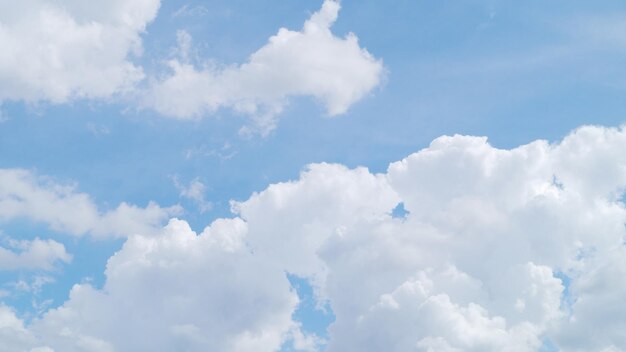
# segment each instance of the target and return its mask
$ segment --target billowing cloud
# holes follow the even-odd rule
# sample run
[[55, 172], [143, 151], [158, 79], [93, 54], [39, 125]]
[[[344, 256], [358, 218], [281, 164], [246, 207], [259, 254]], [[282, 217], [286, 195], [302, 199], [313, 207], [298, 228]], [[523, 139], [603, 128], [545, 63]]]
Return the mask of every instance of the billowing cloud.
[[0, 82], [0, 102], [6, 100], [21, 100], [29, 102], [46, 101], [61, 103], [77, 98], [105, 98], [134, 89], [135, 84], [144, 78], [143, 70], [128, 59], [131, 54], [139, 55], [142, 51], [140, 35], [154, 18], [160, 5], [160, 0], [117, 0], [94, 3], [77, 1], [37, 0], [14, 1], [2, 0], [0, 4]]
[[[510, 150], [500, 150], [489, 145], [486, 138], [459, 136], [438, 138], [427, 148], [390, 165], [386, 174], [373, 174], [364, 168], [349, 169], [340, 165], [316, 164], [308, 167], [297, 181], [274, 184], [246, 201], [233, 203], [234, 219], [219, 219], [197, 236], [184, 221], [174, 220], [158, 233], [130, 236], [123, 248], [108, 261], [105, 286], [100, 290], [84, 284], [74, 286], [67, 302], [32, 323], [26, 332], [35, 339], [30, 347], [47, 346], [59, 351], [211, 350], [216, 351], [276, 351], [290, 340], [303, 350], [315, 350], [316, 337], [303, 335], [299, 324], [291, 318], [299, 300], [285, 277], [287, 273], [310, 279], [320, 302], [329, 304], [336, 318], [329, 328], [327, 351], [538, 351], [547, 340], [567, 351], [609, 351], [626, 349], [623, 332], [626, 322], [622, 301], [626, 298], [625, 267], [626, 209], [621, 199], [626, 183], [626, 133], [623, 128], [581, 127], [556, 145], [541, 140]], [[402, 201], [409, 214], [403, 218], [393, 217], [390, 212]]]
[[274, 263], [252, 253], [245, 245], [247, 226], [241, 219], [217, 221], [197, 236], [184, 221], [174, 220], [159, 234], [132, 236], [120, 251], [109, 260], [106, 271], [107, 281], [102, 290], [97, 290], [88, 285], [75, 285], [70, 294], [70, 300], [63, 306], [48, 312], [45, 318], [35, 323], [32, 329], [48, 345], [59, 351], [243, 351], [276, 351], [295, 331], [300, 338], [302, 334], [291, 317], [298, 300], [282, 270]]
[[160, 227], [171, 216], [180, 212], [180, 207], [163, 208], [152, 202], [145, 208], [123, 203], [114, 209], [102, 212], [87, 194], [78, 192], [71, 186], [62, 185], [23, 169], [0, 169], [0, 221], [5, 222], [20, 218], [26, 218], [33, 221], [48, 224], [52, 230], [78, 236], [88, 234], [101, 237], [106, 236], [125, 236], [136, 233], [149, 233]]
[[344, 38], [337, 37], [330, 30], [337, 18], [340, 4], [333, 0], [326, 0], [320, 11], [312, 15], [301, 31], [293, 31], [283, 28], [264, 46], [251, 55], [248, 62], [240, 65], [221, 67], [207, 61], [196, 65], [190, 61], [188, 54], [192, 39], [187, 32], [179, 32], [179, 57], [167, 62], [172, 73], [154, 81], [144, 100], [144, 105], [166, 115], [178, 118], [196, 118], [212, 113], [221, 108], [229, 108], [253, 118], [256, 132], [266, 133], [275, 127], [276, 117], [285, 107], [292, 96], [311, 96], [323, 104], [331, 117], [347, 111], [350, 106], [365, 96], [380, 83], [384, 72], [382, 62], [360, 47], [356, 35], [351, 33]]

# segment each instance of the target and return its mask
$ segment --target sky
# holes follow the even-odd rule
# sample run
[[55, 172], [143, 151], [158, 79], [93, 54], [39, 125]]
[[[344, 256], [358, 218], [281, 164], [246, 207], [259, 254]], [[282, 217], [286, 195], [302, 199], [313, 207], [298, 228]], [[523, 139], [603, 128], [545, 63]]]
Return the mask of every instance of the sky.
[[626, 206], [626, 99], [626, 3], [585, 1], [269, 0], [113, 0], [88, 3], [74, 0], [0, 1], [0, 351], [140, 351], [342, 351], [439, 352], [462, 351], [626, 351], [626, 283]]

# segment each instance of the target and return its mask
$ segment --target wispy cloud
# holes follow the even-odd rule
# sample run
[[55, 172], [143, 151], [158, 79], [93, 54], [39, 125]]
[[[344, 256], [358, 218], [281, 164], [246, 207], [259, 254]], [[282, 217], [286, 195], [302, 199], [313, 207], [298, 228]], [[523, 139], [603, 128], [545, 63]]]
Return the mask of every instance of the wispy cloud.
[[207, 7], [200, 5], [195, 5], [185, 4], [172, 13], [172, 18], [189, 17], [202, 17], [207, 15], [210, 13]]

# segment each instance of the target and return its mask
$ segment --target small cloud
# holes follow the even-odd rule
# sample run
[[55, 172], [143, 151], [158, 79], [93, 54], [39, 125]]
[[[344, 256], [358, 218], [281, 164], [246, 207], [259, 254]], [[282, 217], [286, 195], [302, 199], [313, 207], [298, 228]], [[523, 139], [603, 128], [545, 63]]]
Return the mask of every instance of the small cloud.
[[189, 4], [185, 4], [174, 12], [172, 14], [172, 18], [189, 17], [200, 17], [205, 16], [209, 14], [209, 10], [204, 6], [200, 5], [194, 6], [190, 6]]
[[188, 160], [198, 156], [210, 157], [214, 157], [222, 161], [231, 159], [239, 153], [233, 148], [232, 144], [226, 142], [221, 147], [212, 149], [206, 146], [203, 146], [187, 149], [184, 154], [185, 159]]
[[88, 122], [86, 125], [87, 130], [97, 137], [110, 134], [110, 132], [111, 132], [109, 128], [103, 125], [99, 125], [91, 122]]
[[15, 291], [26, 293], [39, 294], [44, 286], [55, 282], [55, 279], [53, 277], [45, 275], [34, 276], [30, 281], [24, 280], [19, 280], [7, 285]]
[[193, 180], [186, 186], [179, 182], [178, 177], [172, 177], [175, 187], [180, 191], [180, 197], [188, 199], [196, 203], [201, 213], [204, 213], [211, 210], [212, 206], [211, 202], [205, 200], [204, 195], [206, 191], [206, 187], [197, 177]]
[[0, 270], [16, 270], [20, 269], [35, 270], [43, 270], [50, 271], [55, 269], [57, 263], [68, 263], [72, 261], [72, 256], [66, 252], [64, 245], [53, 240], [42, 240], [36, 237], [33, 241], [6, 239], [9, 244], [8, 248], [0, 247]]

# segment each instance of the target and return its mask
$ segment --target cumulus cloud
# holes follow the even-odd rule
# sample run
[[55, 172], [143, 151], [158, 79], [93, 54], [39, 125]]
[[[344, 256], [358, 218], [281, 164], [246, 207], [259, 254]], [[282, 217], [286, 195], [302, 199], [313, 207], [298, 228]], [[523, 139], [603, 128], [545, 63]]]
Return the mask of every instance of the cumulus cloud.
[[[12, 101], [65, 103], [77, 99], [121, 99], [175, 118], [193, 119], [214, 113], [222, 107], [252, 117], [253, 123], [241, 131], [266, 134], [275, 127], [277, 118], [293, 96], [311, 96], [322, 104], [330, 116], [341, 115], [380, 84], [384, 71], [382, 62], [360, 46], [356, 35], [351, 33], [343, 38], [334, 35], [330, 29], [337, 18], [340, 7], [338, 0], [325, 0], [321, 9], [309, 18], [300, 32], [281, 28], [266, 45], [251, 54], [247, 62], [239, 65], [218, 65], [212, 60], [198, 58], [193, 52], [191, 36], [184, 30], [177, 31], [178, 45], [174, 57], [165, 61], [164, 71], [147, 78], [142, 66], [132, 61], [142, 55], [141, 35], [156, 16], [160, 5], [160, 0], [109, 1], [87, 5], [81, 1], [29, 0], [19, 2], [0, 0], [0, 43], [3, 49], [0, 53], [0, 101]], [[207, 14], [207, 8], [184, 5], [174, 13], [175, 17]]]
[[[567, 349], [597, 351], [609, 348], [626, 349], [621, 333], [625, 316], [612, 307], [626, 297], [620, 279], [623, 264], [626, 211], [621, 199], [626, 183], [626, 132], [620, 128], [582, 127], [556, 145], [541, 140], [508, 151], [490, 147], [486, 138], [462, 136], [440, 137], [427, 148], [389, 166], [387, 174], [375, 175], [364, 169], [349, 170], [337, 165], [312, 165], [298, 181], [273, 185], [246, 201], [234, 204], [234, 210], [249, 224], [248, 242], [258, 251], [278, 259], [289, 272], [310, 278], [317, 288], [319, 299], [329, 302], [337, 319], [331, 326], [327, 351], [498, 351], [502, 350], [537, 351], [546, 339]], [[394, 218], [390, 213], [400, 201], [409, 213], [405, 218]], [[568, 298], [563, 297], [566, 289], [562, 277], [568, 277]], [[598, 302], [606, 303], [600, 311], [594, 308]], [[583, 331], [597, 331], [593, 338]]]
[[[597, 351], [626, 350], [624, 336], [626, 287], [622, 279], [626, 266], [625, 235], [626, 209], [621, 199], [626, 181], [626, 131], [621, 128], [582, 127], [554, 145], [542, 140], [510, 150], [495, 149], [483, 137], [443, 136], [424, 149], [390, 165], [386, 173], [373, 174], [364, 168], [349, 169], [341, 165], [317, 164], [309, 166], [296, 181], [275, 184], [245, 201], [232, 203], [235, 219], [219, 219], [197, 236], [183, 220], [173, 220], [161, 232], [131, 236], [107, 264], [106, 282], [101, 290], [84, 284], [74, 286], [67, 302], [33, 322], [25, 331], [35, 339], [29, 347], [47, 346], [60, 351], [133, 351], [137, 350], [242, 351], [276, 351], [287, 342], [303, 350], [316, 350], [319, 338], [301, 332], [300, 323], [292, 320], [299, 299], [286, 278], [287, 273], [310, 279], [319, 301], [330, 306], [336, 318], [330, 326], [326, 351], [538, 351], [547, 340], [566, 351]], [[402, 201], [408, 213], [403, 219], [392, 216], [392, 210]]]
[[78, 1], [37, 0], [14, 1], [1, 0], [0, 5], [0, 42], [2, 46], [0, 55], [0, 102], [6, 100], [20, 100], [29, 102], [46, 101], [61, 103], [77, 98], [106, 98], [116, 94], [130, 91], [144, 76], [142, 68], [132, 63], [128, 56], [132, 54], [139, 55], [142, 49], [140, 35], [154, 18], [160, 5], [160, 0], [142, 0], [132, 1], [118, 0], [93, 3]]
[[69, 263], [73, 257], [67, 253], [64, 245], [53, 240], [42, 240], [37, 238], [31, 241], [26, 240], [20, 241], [10, 241], [11, 248], [0, 247], [0, 270], [31, 269], [38, 269], [49, 270], [53, 269], [55, 264], [59, 262]]
[[277, 351], [294, 330], [302, 336], [291, 317], [298, 300], [282, 270], [274, 263], [252, 253], [245, 245], [246, 225], [241, 219], [223, 220], [217, 221], [197, 236], [184, 221], [174, 220], [158, 234], [147, 236], [138, 235], [130, 238], [119, 252], [109, 260], [106, 272], [107, 280], [103, 290], [98, 290], [88, 285], [75, 285], [70, 294], [70, 300], [60, 308], [51, 311], [31, 327], [46, 344], [59, 351], [243, 351]]
[[326, 0], [320, 11], [312, 15], [301, 31], [293, 31], [283, 28], [264, 46], [251, 55], [245, 64], [222, 67], [209, 61], [195, 64], [189, 60], [190, 35], [185, 32], [179, 32], [179, 57], [166, 62], [172, 72], [154, 81], [144, 97], [144, 105], [165, 115], [183, 119], [196, 118], [213, 113], [221, 108], [230, 108], [237, 112], [251, 116], [255, 125], [253, 129], [258, 132], [267, 133], [275, 127], [276, 117], [285, 107], [292, 96], [311, 96], [323, 104], [330, 116], [345, 113], [351, 105], [365, 96], [380, 83], [384, 72], [382, 62], [360, 47], [356, 35], [350, 33], [344, 38], [337, 37], [330, 30], [337, 17], [340, 6], [338, 1]]
[[117, 208], [102, 212], [87, 194], [78, 192], [71, 186], [62, 185], [23, 169], [0, 169], [0, 221], [5, 222], [20, 218], [25, 218], [38, 222], [48, 224], [53, 230], [77, 236], [87, 234], [95, 236], [125, 236], [135, 233], [149, 233], [160, 227], [170, 217], [180, 212], [180, 207], [163, 208], [152, 202], [144, 208], [122, 202]]

